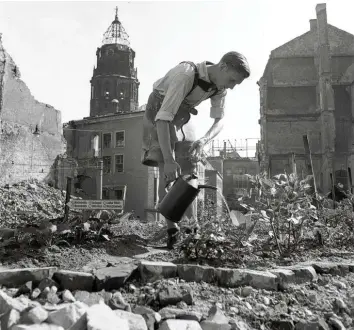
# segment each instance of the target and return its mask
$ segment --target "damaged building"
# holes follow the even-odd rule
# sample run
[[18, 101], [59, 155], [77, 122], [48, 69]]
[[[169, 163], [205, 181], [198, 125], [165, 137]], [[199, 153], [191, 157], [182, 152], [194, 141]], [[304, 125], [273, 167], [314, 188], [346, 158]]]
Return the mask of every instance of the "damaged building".
[[62, 128], [61, 115], [60, 111], [49, 105], [40, 102], [35, 99], [30, 90], [23, 80], [21, 80], [20, 70], [12, 58], [6, 51], [3, 45], [0, 33], [0, 185], [15, 183], [25, 179], [33, 178], [50, 182], [54, 182], [55, 178], [55, 173], [54, 164], [57, 156], [65, 151], [65, 141], [62, 134]]
[[317, 4], [316, 9], [316, 19], [311, 19], [309, 31], [275, 49], [271, 53], [263, 75], [259, 81], [260, 91], [260, 114], [261, 138], [258, 151], [261, 170], [272, 175], [292, 171], [292, 154], [294, 154], [298, 173], [307, 175], [307, 168], [304, 145], [303, 136], [307, 134], [312, 155], [314, 173], [320, 190], [327, 191], [331, 186], [331, 174], [335, 181], [344, 183], [346, 187], [350, 184], [350, 174], [353, 170], [354, 160], [353, 122], [354, 100], [354, 36], [349, 33], [327, 23], [326, 4]]

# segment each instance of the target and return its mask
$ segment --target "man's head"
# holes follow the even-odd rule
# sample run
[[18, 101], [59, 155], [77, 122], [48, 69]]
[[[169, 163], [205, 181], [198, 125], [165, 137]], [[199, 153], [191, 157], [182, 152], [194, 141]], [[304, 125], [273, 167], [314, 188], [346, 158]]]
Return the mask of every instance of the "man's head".
[[250, 70], [249, 65], [246, 58], [242, 54], [232, 51], [225, 54], [221, 59], [217, 66], [218, 68], [214, 78], [214, 83], [217, 85], [218, 89], [226, 88], [233, 89], [237, 85], [242, 83], [242, 81], [250, 76]]

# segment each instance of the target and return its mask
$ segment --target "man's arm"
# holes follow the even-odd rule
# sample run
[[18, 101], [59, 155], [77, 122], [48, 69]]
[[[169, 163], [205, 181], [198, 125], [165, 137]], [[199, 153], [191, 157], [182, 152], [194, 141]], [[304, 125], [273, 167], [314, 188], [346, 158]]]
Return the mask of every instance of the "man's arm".
[[224, 120], [221, 118], [217, 118], [213, 120], [215, 121], [214, 122], [211, 127], [204, 136], [200, 139], [204, 145], [205, 145], [211, 141], [213, 139], [220, 133], [223, 128], [224, 124]]

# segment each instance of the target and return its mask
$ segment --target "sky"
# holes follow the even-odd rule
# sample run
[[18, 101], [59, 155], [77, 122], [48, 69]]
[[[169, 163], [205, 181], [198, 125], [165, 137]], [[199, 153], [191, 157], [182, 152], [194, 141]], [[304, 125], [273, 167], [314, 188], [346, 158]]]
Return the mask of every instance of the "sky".
[[[4, 47], [14, 60], [21, 72], [21, 78], [27, 85], [37, 100], [51, 105], [61, 111], [63, 123], [89, 116], [90, 84], [93, 68], [96, 63], [96, 49], [102, 45], [103, 35], [113, 20], [116, 5], [119, 9], [118, 16], [130, 38], [131, 47], [136, 51], [135, 65], [138, 69], [139, 89], [139, 106], [146, 103], [154, 82], [165, 74], [170, 68], [185, 60], [197, 62], [205, 61], [218, 62], [224, 53], [233, 50], [243, 53], [249, 61], [252, 76], [227, 94], [224, 131], [217, 137], [221, 141], [225, 139], [244, 147], [247, 138], [249, 147], [255, 144], [260, 135], [259, 116], [259, 91], [257, 83], [263, 73], [271, 51], [294, 38], [308, 31], [310, 27], [309, 19], [316, 18], [315, 6], [322, 1], [304, 0], [235, 0], [231, 1], [99, 1], [86, 1], [0, 2], [0, 31]], [[327, 0], [328, 23], [354, 34], [353, 16], [354, 8], [354, 0]], [[196, 128], [198, 136], [202, 136], [210, 127], [213, 121], [209, 116], [210, 101], [208, 100], [199, 105]]]

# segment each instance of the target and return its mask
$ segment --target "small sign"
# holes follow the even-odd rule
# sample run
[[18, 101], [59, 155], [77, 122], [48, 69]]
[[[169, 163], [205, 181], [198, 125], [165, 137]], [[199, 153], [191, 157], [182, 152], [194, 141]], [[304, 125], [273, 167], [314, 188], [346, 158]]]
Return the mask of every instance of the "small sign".
[[71, 200], [68, 204], [69, 208], [74, 209], [89, 209], [94, 210], [92, 209], [111, 210], [121, 210], [123, 211], [124, 204], [123, 200]]

